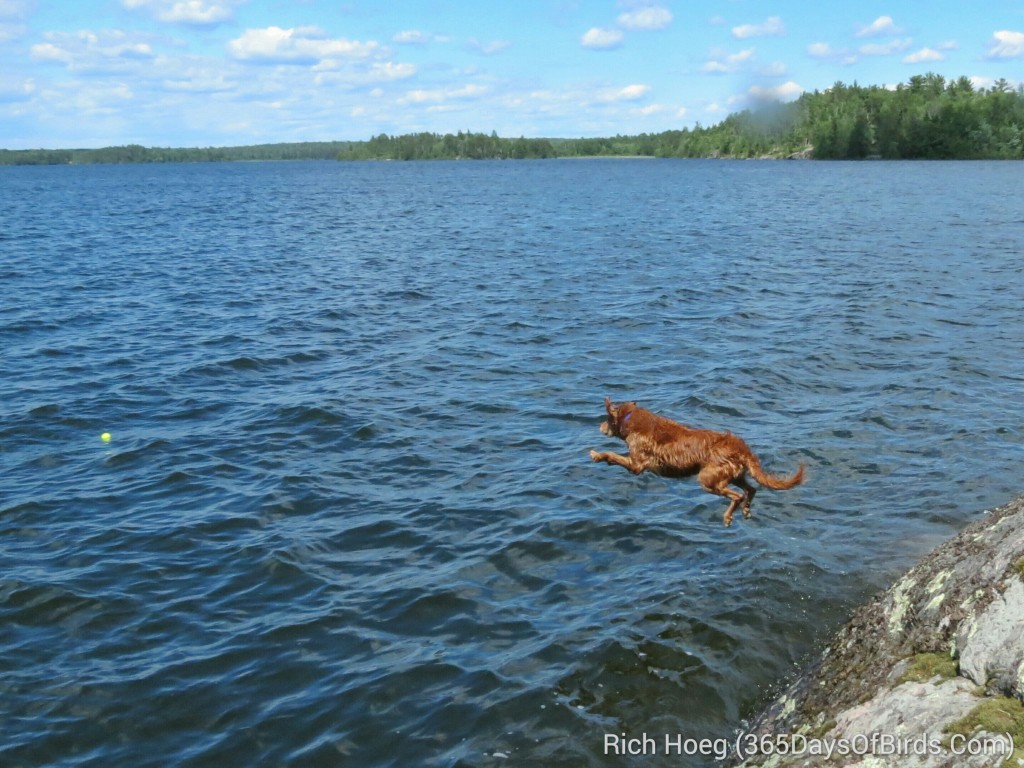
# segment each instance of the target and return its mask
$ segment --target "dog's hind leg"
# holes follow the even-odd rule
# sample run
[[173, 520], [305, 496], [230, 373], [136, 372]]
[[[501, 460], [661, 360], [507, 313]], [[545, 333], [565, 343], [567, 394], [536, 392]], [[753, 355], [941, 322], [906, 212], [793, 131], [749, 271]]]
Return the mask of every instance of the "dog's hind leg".
[[733, 514], [735, 510], [744, 498], [742, 494], [730, 488], [726, 487], [719, 491], [715, 490], [710, 492], [720, 495], [727, 496], [731, 501], [723, 516], [723, 522], [726, 527], [730, 527], [733, 521]]
[[708, 465], [698, 473], [698, 480], [703, 488], [710, 493], [730, 499], [730, 503], [723, 516], [724, 525], [728, 528], [732, 524], [734, 510], [748, 497], [727, 485], [732, 478], [732, 473], [722, 472], [722, 468]]
[[744, 474], [742, 474], [732, 482], [744, 490], [744, 499], [742, 505], [744, 518], [749, 518], [751, 515], [751, 505], [757, 489], [748, 482]]

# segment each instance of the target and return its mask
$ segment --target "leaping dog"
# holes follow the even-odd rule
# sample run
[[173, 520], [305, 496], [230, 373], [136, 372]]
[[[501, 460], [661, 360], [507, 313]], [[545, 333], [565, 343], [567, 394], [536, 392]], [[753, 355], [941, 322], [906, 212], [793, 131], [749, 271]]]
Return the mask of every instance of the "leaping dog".
[[[747, 481], [747, 472], [760, 486], [775, 490], [787, 490], [803, 482], [805, 469], [803, 464], [788, 478], [771, 475], [763, 469], [758, 459], [743, 439], [731, 433], [690, 428], [638, 406], [632, 401], [615, 406], [607, 396], [604, 400], [608, 418], [599, 428], [604, 435], [623, 439], [629, 449], [628, 455], [590, 450], [590, 457], [593, 461], [619, 465], [638, 475], [646, 470], [665, 477], [680, 478], [696, 475], [701, 486], [710, 493], [728, 498], [730, 503], [723, 516], [725, 527], [732, 525], [734, 511], [742, 503], [744, 518], [749, 518], [751, 505], [757, 489]], [[732, 488], [730, 484], [738, 486], [742, 492]]]

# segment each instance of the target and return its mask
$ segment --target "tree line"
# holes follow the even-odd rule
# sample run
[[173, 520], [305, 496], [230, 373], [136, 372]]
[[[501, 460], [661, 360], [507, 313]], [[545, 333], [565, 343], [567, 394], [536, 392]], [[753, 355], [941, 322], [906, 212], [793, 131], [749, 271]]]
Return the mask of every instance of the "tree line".
[[65, 164], [201, 162], [288, 160], [334, 160], [354, 142], [345, 141], [305, 142], [226, 147], [186, 148], [174, 148], [146, 147], [135, 144], [92, 149], [24, 150], [0, 150], [0, 165], [42, 165]]
[[441, 134], [425, 132], [394, 136], [381, 134], [366, 141], [293, 143], [221, 148], [148, 148], [136, 145], [78, 150], [0, 150], [0, 164], [135, 163], [307, 159], [376, 160], [477, 159], [515, 159], [565, 157], [636, 156], [697, 158], [812, 157], [816, 159], [1024, 159], [1024, 84], [1015, 89], [1003, 78], [987, 88], [976, 88], [966, 76], [951, 81], [933, 73], [915, 76], [893, 88], [837, 83], [823, 91], [807, 92], [791, 103], [775, 103], [730, 115], [714, 126], [608, 138], [502, 138], [495, 134], [464, 132]]
[[796, 123], [803, 125], [815, 158], [862, 158], [873, 156], [897, 159], [1024, 159], [1024, 84], [1014, 90], [1005, 79], [998, 80], [989, 89], [976, 89], [967, 77], [947, 81], [940, 75], [930, 74], [914, 77], [894, 90], [837, 83], [826, 92], [797, 100], [794, 106]]
[[458, 133], [441, 135], [425, 132], [397, 136], [379, 135], [365, 142], [355, 143], [337, 155], [342, 160], [415, 160], [448, 159], [542, 159], [559, 156], [550, 139], [513, 139], [501, 138], [494, 132], [488, 134], [458, 131]]
[[1014, 90], [1004, 78], [988, 88], [975, 88], [966, 76], [947, 82], [942, 76], [931, 73], [917, 76], [893, 89], [838, 82], [827, 90], [803, 93], [795, 102], [770, 104], [733, 114], [714, 126], [608, 138], [550, 139], [510, 139], [471, 133], [445, 134], [422, 133], [393, 136], [382, 134], [367, 141], [355, 143], [338, 155], [340, 159], [418, 160], [423, 159], [510, 159], [528, 157], [633, 156], [699, 158], [812, 157], [816, 159], [1024, 159], [1024, 85]]

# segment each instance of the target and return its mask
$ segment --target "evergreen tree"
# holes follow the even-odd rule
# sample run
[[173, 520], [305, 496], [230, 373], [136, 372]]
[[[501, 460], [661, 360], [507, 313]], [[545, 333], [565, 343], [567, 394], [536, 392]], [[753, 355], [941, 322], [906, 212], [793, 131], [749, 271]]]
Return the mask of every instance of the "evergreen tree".
[[914, 76], [894, 89], [837, 82], [828, 90], [805, 93], [792, 103], [772, 104], [731, 115], [718, 124], [633, 136], [567, 139], [504, 139], [492, 130], [491, 134], [458, 131], [442, 135], [424, 132], [399, 136], [381, 134], [361, 142], [313, 142], [213, 148], [147, 148], [136, 144], [83, 150], [0, 150], [0, 165], [28, 164], [192, 162], [247, 160], [318, 159], [369, 160], [487, 159], [641, 155], [655, 157], [771, 157], [804, 156], [810, 147], [816, 159], [858, 159], [875, 156], [893, 159], [1024, 158], [1024, 85], [1015, 91], [1005, 78], [998, 79], [989, 89], [976, 88], [966, 76], [950, 80], [931, 72]]

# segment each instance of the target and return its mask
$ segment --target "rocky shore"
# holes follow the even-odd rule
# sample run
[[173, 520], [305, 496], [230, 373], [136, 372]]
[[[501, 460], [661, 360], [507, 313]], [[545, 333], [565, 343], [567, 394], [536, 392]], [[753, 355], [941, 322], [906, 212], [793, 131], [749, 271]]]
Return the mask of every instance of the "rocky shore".
[[751, 726], [741, 766], [853, 766], [879, 768], [886, 766], [941, 767], [1024, 766], [1024, 500], [1023, 496], [988, 513], [921, 560], [891, 588], [857, 610], [824, 651], [818, 663], [783, 692]]

